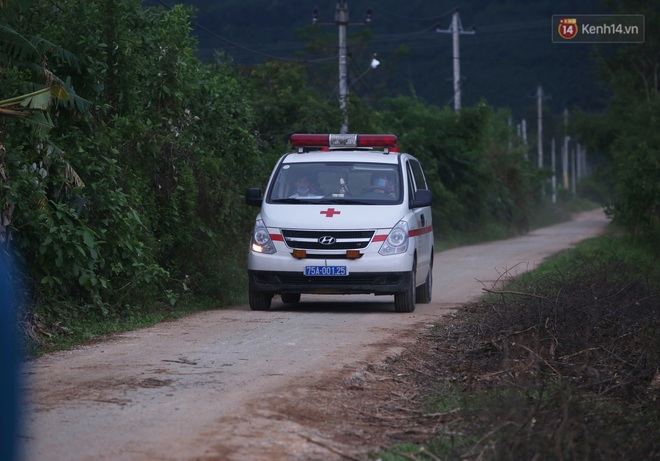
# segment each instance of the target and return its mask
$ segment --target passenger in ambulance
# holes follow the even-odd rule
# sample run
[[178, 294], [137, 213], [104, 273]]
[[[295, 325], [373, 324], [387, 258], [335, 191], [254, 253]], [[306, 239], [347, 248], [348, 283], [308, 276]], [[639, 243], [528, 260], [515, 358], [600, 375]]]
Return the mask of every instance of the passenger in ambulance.
[[289, 196], [289, 198], [317, 197], [316, 198], [321, 196], [317, 189], [309, 180], [306, 176], [301, 176], [296, 179], [295, 184], [295, 193]]

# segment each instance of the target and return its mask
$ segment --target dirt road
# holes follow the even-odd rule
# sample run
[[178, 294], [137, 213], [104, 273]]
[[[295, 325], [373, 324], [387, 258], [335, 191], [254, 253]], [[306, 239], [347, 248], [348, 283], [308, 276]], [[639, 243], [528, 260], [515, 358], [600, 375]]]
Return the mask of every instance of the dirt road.
[[[245, 305], [198, 314], [186, 318], [119, 335], [70, 351], [51, 354], [29, 364], [26, 371], [26, 426], [23, 430], [25, 461], [158, 460], [201, 460], [254, 461], [360, 459], [349, 455], [378, 447], [367, 426], [356, 430], [349, 421], [342, 421], [342, 398], [352, 388], [368, 389], [359, 383], [369, 379], [373, 365], [392, 358], [413, 343], [422, 331], [442, 321], [442, 317], [482, 294], [482, 290], [506, 273], [513, 275], [533, 268], [547, 256], [601, 232], [607, 223], [602, 211], [579, 214], [574, 221], [538, 230], [519, 238], [450, 250], [436, 254], [432, 304], [421, 305], [411, 314], [394, 313], [393, 297], [351, 296], [303, 296], [300, 305], [291, 309], [274, 300], [271, 312], [252, 311]], [[365, 392], [363, 413], [368, 413], [374, 404]]]

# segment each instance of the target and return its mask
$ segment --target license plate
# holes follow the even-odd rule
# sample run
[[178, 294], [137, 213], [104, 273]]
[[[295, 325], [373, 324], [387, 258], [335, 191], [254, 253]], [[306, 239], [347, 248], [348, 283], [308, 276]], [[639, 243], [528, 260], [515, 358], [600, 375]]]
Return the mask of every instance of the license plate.
[[348, 276], [348, 270], [346, 266], [305, 266], [305, 276]]

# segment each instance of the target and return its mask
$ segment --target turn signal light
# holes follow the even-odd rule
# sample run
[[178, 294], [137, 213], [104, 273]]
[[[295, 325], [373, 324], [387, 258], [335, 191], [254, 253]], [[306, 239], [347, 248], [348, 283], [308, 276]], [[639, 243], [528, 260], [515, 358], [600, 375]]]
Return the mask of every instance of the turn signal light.
[[294, 249], [292, 254], [294, 258], [301, 259], [307, 258], [306, 257], [306, 250], [296, 249]]

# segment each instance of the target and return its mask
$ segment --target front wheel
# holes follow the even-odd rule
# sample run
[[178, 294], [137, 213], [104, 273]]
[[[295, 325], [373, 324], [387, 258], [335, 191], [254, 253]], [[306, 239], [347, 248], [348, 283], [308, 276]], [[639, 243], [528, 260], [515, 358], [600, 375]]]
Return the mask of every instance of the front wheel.
[[252, 280], [250, 278], [248, 290], [249, 305], [252, 310], [256, 310], [265, 311], [270, 310], [271, 305], [271, 301], [273, 297], [273, 293], [264, 292], [255, 290], [253, 284]]
[[416, 298], [416, 281], [415, 270], [410, 272], [409, 281], [405, 291], [399, 293], [395, 293], [394, 298], [395, 312], [412, 312], [415, 310]]
[[265, 292], [256, 290], [256, 285], [253, 280], [252, 276], [249, 276], [248, 291], [249, 307], [250, 305], [251, 310], [266, 311], [270, 310], [271, 306], [271, 302], [273, 297], [273, 293]]
[[267, 293], [250, 290], [249, 293], [249, 305], [252, 310], [256, 310], [265, 311], [270, 310], [273, 294]]

